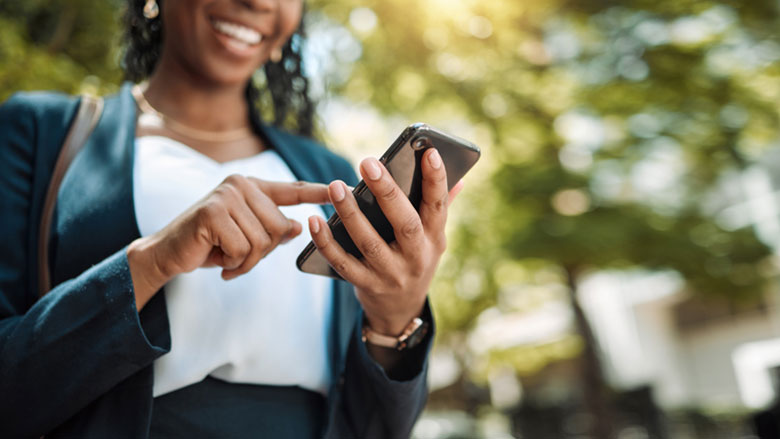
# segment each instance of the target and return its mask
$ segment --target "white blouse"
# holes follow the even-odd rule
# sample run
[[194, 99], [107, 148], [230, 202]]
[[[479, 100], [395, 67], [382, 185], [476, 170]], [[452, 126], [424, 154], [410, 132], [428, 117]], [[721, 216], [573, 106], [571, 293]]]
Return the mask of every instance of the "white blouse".
[[[202, 268], [176, 277], [165, 286], [172, 345], [171, 351], [154, 362], [154, 397], [200, 382], [208, 375], [231, 382], [273, 385], [294, 385], [325, 394], [330, 384], [328, 344], [332, 302], [332, 282], [327, 278], [301, 273], [295, 266], [296, 257], [309, 240], [307, 216], [324, 214], [316, 204], [280, 207], [283, 214], [303, 224], [303, 233], [288, 243], [279, 246], [257, 264], [250, 272], [230, 281], [220, 278], [221, 268]], [[179, 142], [158, 135], [136, 138], [133, 184], [135, 211], [141, 236], [155, 233], [212, 190], [230, 174], [239, 174], [274, 181], [297, 181], [290, 169], [275, 151], [269, 150], [248, 158], [219, 163]]]

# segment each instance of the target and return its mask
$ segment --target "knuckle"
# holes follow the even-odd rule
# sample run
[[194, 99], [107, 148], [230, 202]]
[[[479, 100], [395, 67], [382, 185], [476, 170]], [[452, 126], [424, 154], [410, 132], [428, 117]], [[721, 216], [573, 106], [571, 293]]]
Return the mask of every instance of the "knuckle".
[[292, 224], [284, 218], [280, 218], [276, 220], [271, 222], [266, 228], [268, 232], [274, 240], [278, 239], [280, 240], [289, 232], [292, 227]]
[[376, 291], [372, 284], [365, 284], [367, 285], [363, 285], [359, 286], [360, 290], [358, 294], [362, 296], [363, 297], [369, 298], [373, 298], [379, 295], [378, 291]]
[[378, 240], [374, 239], [364, 241], [361, 245], [361, 251], [365, 257], [373, 259], [377, 258], [381, 255], [382, 251], [382, 244]]
[[269, 235], [270, 235], [269, 240], [269, 245], [276, 245], [280, 243], [284, 238], [287, 233], [288, 229], [284, 229], [275, 227], [271, 229], [267, 230]]
[[239, 185], [244, 183], [245, 177], [242, 176], [238, 174], [232, 174], [228, 176], [223, 180], [223, 184], [232, 185]]
[[438, 213], [440, 213], [446, 210], [448, 203], [448, 198], [445, 196], [432, 201], [423, 201], [430, 209]]
[[[313, 237], [313, 241], [318, 249], [325, 249], [329, 244], [332, 238], [332, 233], [318, 233]], [[325, 226], [328, 227], [330, 226]]]
[[315, 241], [315, 246], [316, 244], [317, 249], [324, 253], [326, 253], [330, 251], [330, 240], [326, 238], [319, 238], [322, 240]]
[[251, 253], [252, 247], [248, 240], [241, 240], [236, 243], [236, 256], [241, 259], [245, 258]]
[[237, 257], [227, 257], [223, 259], [223, 268], [226, 268], [232, 271], [238, 269], [238, 268], [242, 262], [242, 259]]
[[269, 246], [270, 240], [266, 233], [262, 233], [258, 231], [252, 231], [250, 238], [253, 250], [254, 251], [262, 251]]
[[226, 192], [234, 199], [242, 198], [241, 197], [241, 193], [240, 186], [241, 185], [237, 184], [226, 185]]
[[348, 265], [345, 259], [340, 259], [338, 260], [333, 262], [332, 265], [333, 269], [343, 277], [348, 273]]
[[340, 217], [341, 218], [343, 222], [347, 222], [355, 218], [357, 214], [357, 210], [353, 209], [345, 209], [344, 211], [339, 213]]
[[245, 234], [246, 241], [248, 242], [250, 250], [250, 252], [254, 252], [259, 243], [260, 238], [259, 234], [255, 231], [246, 231]]
[[398, 198], [400, 193], [396, 185], [392, 184], [382, 189], [379, 195], [381, 199], [388, 201], [392, 201]]
[[401, 229], [401, 233], [403, 237], [408, 238], [412, 238], [416, 237], [421, 233], [422, 229], [422, 224], [419, 217], [415, 217], [409, 218], [403, 225]]
[[433, 208], [437, 211], [442, 211], [446, 210], [448, 202], [448, 198], [449, 197], [445, 196], [434, 201], [433, 206]]
[[424, 173], [423, 179], [427, 181], [438, 185], [446, 182], [447, 176], [446, 172], [443, 166], [439, 169], [434, 169], [433, 172], [428, 173]]
[[415, 264], [411, 265], [410, 269], [410, 274], [415, 278], [420, 278], [425, 272], [426, 271], [424, 266], [423, 265], [418, 263], [419, 264]]
[[217, 195], [225, 200], [225, 201], [232, 202], [236, 200], [241, 197], [240, 191], [236, 185], [231, 183], [221, 185], [214, 191]]
[[204, 202], [197, 210], [197, 217], [201, 220], [208, 221], [214, 218], [221, 213], [224, 208], [218, 201], [212, 198]]
[[250, 176], [243, 177], [246, 184], [249, 188], [259, 190], [260, 192], [264, 192], [266, 187], [266, 182], [258, 178]]
[[386, 294], [390, 294], [390, 292], [398, 291], [403, 292], [408, 291], [406, 282], [402, 278], [396, 277], [392, 277], [389, 279], [387, 279], [387, 283], [388, 287], [384, 290]]
[[[313, 241], [316, 247], [323, 255], [326, 259], [330, 259], [331, 251], [332, 247], [331, 246], [331, 241], [329, 237], [323, 236], [317, 236]], [[322, 235], [324, 234], [319, 234]]]
[[260, 249], [263, 254], [272, 244], [272, 240], [270, 236], [266, 233], [261, 233], [259, 238], [257, 242]]

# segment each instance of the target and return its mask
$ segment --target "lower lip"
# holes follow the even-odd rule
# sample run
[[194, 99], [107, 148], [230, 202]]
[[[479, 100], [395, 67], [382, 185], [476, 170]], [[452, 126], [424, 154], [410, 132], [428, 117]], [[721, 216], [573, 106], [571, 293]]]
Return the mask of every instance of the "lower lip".
[[233, 55], [240, 58], [248, 58], [257, 55], [261, 46], [261, 43], [253, 45], [248, 45], [224, 34], [211, 27], [217, 39], [226, 50]]

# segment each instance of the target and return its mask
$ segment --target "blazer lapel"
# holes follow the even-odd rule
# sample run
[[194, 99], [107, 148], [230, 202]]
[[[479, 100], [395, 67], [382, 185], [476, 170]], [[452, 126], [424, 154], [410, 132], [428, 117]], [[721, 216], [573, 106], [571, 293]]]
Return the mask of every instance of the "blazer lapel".
[[54, 228], [52, 232], [52, 245], [55, 250], [52, 264], [53, 284], [75, 277], [96, 262], [104, 259], [140, 236], [134, 211], [132, 178], [135, 124], [135, 103], [130, 93], [130, 84], [125, 84], [118, 95], [107, 98], [102, 116], [89, 139], [72, 163], [62, 182], [55, 211]]

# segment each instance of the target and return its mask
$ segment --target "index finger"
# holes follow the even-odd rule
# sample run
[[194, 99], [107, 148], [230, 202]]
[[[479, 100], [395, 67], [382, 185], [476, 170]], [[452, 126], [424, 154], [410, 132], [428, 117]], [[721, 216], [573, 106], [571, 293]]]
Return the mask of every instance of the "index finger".
[[287, 206], [305, 203], [322, 204], [329, 203], [329, 199], [327, 185], [323, 184], [300, 181], [288, 183], [289, 182], [271, 182], [253, 178], [249, 179], [254, 183], [278, 206]]

